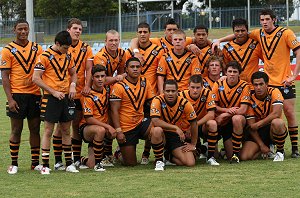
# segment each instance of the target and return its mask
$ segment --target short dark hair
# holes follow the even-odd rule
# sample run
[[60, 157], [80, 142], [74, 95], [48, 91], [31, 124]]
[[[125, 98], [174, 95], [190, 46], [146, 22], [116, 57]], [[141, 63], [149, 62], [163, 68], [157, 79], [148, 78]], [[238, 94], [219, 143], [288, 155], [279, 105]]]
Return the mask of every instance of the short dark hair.
[[129, 64], [129, 63], [135, 61], [140, 63], [141, 64], [140, 60], [136, 57], [132, 57], [128, 59], [125, 64], [126, 68]]
[[93, 75], [98, 72], [102, 72], [102, 71], [106, 72], [106, 67], [102, 65], [98, 64], [97, 64], [93, 66], [91, 71], [92, 75]]
[[17, 25], [21, 23], [26, 23], [29, 27], [29, 23], [24, 19], [19, 19], [15, 22], [14, 26], [14, 30], [15, 29]]
[[240, 64], [235, 60], [231, 61], [226, 64], [225, 70], [227, 73], [228, 68], [231, 67], [238, 70], [240, 75], [241, 71], [242, 73], [242, 68]]
[[167, 27], [167, 25], [176, 25], [178, 29], [180, 28], [178, 24], [176, 22], [174, 18], [169, 18], [166, 22], [164, 26], [164, 29], [168, 28]]
[[267, 9], [262, 9], [259, 14], [259, 16], [264, 15], [270, 15], [270, 16], [273, 20], [275, 18], [276, 20], [276, 16], [273, 10], [266, 8]]
[[195, 32], [196, 34], [197, 30], [203, 29], [207, 32], [205, 33], [208, 33], [208, 28], [204, 25], [199, 25], [195, 27], [193, 31], [194, 34]]
[[76, 18], [72, 18], [68, 20], [67, 29], [70, 29], [71, 28], [73, 24], [81, 25], [82, 27], [82, 23], [80, 19]]
[[147, 28], [149, 32], [151, 32], [150, 27], [150, 25], [149, 24], [145, 22], [140, 22], [142, 23], [139, 23], [137, 27], [137, 32], [138, 30], [138, 28]]
[[267, 85], [269, 82], [269, 76], [264, 72], [258, 71], [254, 73], [253, 73], [251, 77], [251, 82], [253, 85], [253, 81], [256, 79], [258, 79], [262, 78]]
[[167, 84], [168, 85], [175, 85], [177, 91], [178, 89], [178, 82], [177, 84], [176, 80], [172, 79], [169, 79], [165, 80], [165, 81], [163, 85], [163, 90], [165, 90]]
[[203, 84], [203, 79], [201, 75], [197, 74], [193, 75], [189, 78], [189, 83], [192, 83], [190, 82], [194, 83], [198, 83]]
[[245, 26], [248, 32], [248, 24], [247, 20], [246, 20], [242, 18], [236, 18], [238, 19], [234, 19], [232, 22], [232, 28], [234, 32], [234, 28], [237, 26]]
[[55, 37], [55, 43], [57, 42], [61, 45], [65, 45], [70, 46], [72, 43], [72, 39], [68, 31], [63, 30], [63, 31], [57, 33]]

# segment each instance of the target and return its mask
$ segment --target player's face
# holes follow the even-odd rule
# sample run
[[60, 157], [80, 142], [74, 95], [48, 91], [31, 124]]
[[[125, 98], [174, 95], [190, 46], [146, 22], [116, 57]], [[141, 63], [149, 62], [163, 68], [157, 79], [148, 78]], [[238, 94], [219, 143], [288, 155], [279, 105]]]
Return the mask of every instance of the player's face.
[[243, 43], [247, 41], [248, 37], [248, 33], [246, 27], [243, 25], [239, 26], [235, 26], [234, 29], [234, 34], [237, 42], [239, 43]]
[[100, 71], [102, 72], [96, 72], [92, 77], [93, 87], [95, 87], [97, 89], [101, 89], [103, 88], [106, 77], [105, 71]]
[[204, 30], [206, 29], [197, 29], [197, 30], [194, 34], [195, 41], [197, 45], [202, 46], [207, 45], [208, 33]]
[[81, 33], [82, 35], [82, 26], [78, 24], [72, 24], [72, 27], [69, 29], [66, 30], [70, 33], [70, 35], [73, 41], [78, 41], [80, 38]]
[[196, 83], [190, 82], [189, 85], [188, 90], [189, 88], [190, 97], [191, 95], [192, 99], [196, 99], [199, 98], [201, 91], [203, 87], [204, 86], [200, 83]]
[[137, 61], [131, 61], [127, 67], [126, 66], [127, 74], [130, 78], [138, 78], [140, 76], [142, 68], [141, 69], [141, 64]]
[[271, 32], [275, 27], [274, 23], [276, 19], [274, 18], [273, 20], [270, 15], [260, 15], [260, 23], [263, 29], [267, 32]]
[[229, 85], [233, 85], [237, 83], [239, 79], [239, 73], [238, 69], [232, 68], [234, 67], [229, 67], [226, 72], [227, 77], [227, 81]]
[[178, 95], [178, 90], [177, 90], [175, 85], [170, 84], [166, 84], [165, 87], [164, 91], [164, 95], [166, 102], [169, 102], [167, 103], [172, 104], [176, 102]]
[[219, 61], [212, 61], [209, 63], [208, 70], [209, 74], [213, 76], [220, 76], [221, 70], [221, 65]]
[[173, 34], [172, 37], [172, 44], [174, 45], [174, 49], [179, 50], [181, 50], [185, 48], [185, 44], [186, 42], [183, 34]]
[[62, 54], [66, 54], [67, 53], [70, 46], [66, 45], [59, 45], [58, 43], [58, 49]]
[[267, 90], [268, 84], [266, 84], [263, 78], [259, 78], [261, 79], [254, 79], [252, 84], [253, 84], [254, 89], [255, 93], [256, 96], [260, 97], [264, 97], [267, 92]]
[[174, 31], [178, 30], [178, 28], [176, 24], [168, 24], [166, 27], [165, 31], [165, 35], [168, 41], [171, 41], [172, 39], [172, 35], [174, 32]]
[[150, 33], [148, 29], [149, 28], [138, 28], [137, 34], [138, 40], [140, 43], [145, 43], [149, 41], [150, 37]]
[[106, 45], [106, 47], [108, 50], [115, 51], [118, 49], [120, 41], [119, 35], [118, 33], [114, 34], [112, 34], [108, 33], [106, 36], [106, 41], [105, 39]]
[[17, 40], [28, 40], [29, 31], [29, 27], [27, 23], [20, 23], [14, 28], [14, 32], [16, 35]]

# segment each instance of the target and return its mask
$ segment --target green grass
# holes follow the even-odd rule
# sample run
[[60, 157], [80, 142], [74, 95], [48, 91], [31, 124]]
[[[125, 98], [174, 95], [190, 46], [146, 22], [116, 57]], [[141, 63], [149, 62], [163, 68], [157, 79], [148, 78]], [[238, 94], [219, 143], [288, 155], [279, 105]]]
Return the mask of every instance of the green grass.
[[[0, 151], [1, 155], [0, 174], [1, 197], [109, 197], [268, 197], [300, 197], [300, 188], [299, 184], [300, 178], [299, 170], [300, 164], [300, 159], [294, 159], [290, 158], [290, 142], [288, 137], [286, 145], [286, 158], [284, 162], [275, 163], [270, 160], [259, 160], [244, 162], [237, 165], [231, 165], [225, 161], [220, 161], [221, 165], [218, 167], [212, 167], [205, 164], [204, 161], [198, 161], [196, 166], [192, 168], [180, 167], [167, 167], [164, 172], [155, 172], [152, 164], [144, 166], [140, 165], [133, 167], [123, 167], [119, 165], [112, 168], [107, 168], [107, 171], [103, 173], [97, 173], [92, 170], [83, 170], [76, 174], [52, 171], [50, 175], [44, 176], [36, 172], [30, 170], [30, 152], [28, 138], [28, 130], [26, 126], [23, 132], [19, 162], [19, 172], [15, 175], [7, 175], [6, 170], [10, 163], [9, 145], [8, 141], [10, 132], [9, 118], [5, 116], [5, 103], [6, 99], [2, 88], [0, 88]], [[296, 109], [298, 118], [300, 118], [300, 102], [298, 97]], [[140, 157], [142, 145], [138, 146], [138, 157]], [[49, 163], [53, 168], [53, 153], [51, 152], [52, 158]], [[297, 82], [299, 95], [300, 82]], [[86, 144], [83, 149], [86, 154]]]

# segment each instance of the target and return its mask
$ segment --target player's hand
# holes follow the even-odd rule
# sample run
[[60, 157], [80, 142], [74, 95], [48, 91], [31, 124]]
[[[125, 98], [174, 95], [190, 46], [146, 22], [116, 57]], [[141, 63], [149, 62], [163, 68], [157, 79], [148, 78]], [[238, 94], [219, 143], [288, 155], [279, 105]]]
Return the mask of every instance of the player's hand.
[[57, 91], [54, 91], [52, 94], [54, 97], [60, 100], [64, 99], [65, 98], [65, 94], [61, 92]]
[[185, 139], [191, 139], [191, 132], [190, 131], [186, 131], [185, 135]]
[[176, 132], [179, 136], [180, 140], [183, 142], [185, 139], [185, 135], [182, 130], [178, 127], [176, 125]]
[[18, 113], [19, 109], [19, 107], [16, 101], [12, 99], [13, 100], [8, 101], [8, 106], [10, 111], [13, 112]]
[[134, 53], [134, 57], [138, 58], [140, 60], [141, 64], [142, 65], [143, 65], [145, 61], [143, 55], [139, 53]]
[[228, 109], [227, 113], [229, 113], [231, 115], [236, 115], [237, 111], [238, 111], [239, 107], [232, 107]]
[[214, 41], [211, 48], [212, 52], [213, 55], [219, 47], [220, 46], [220, 42], [221, 41], [218, 40]]
[[293, 76], [288, 77], [287, 75], [287, 79], [286, 79], [282, 82], [284, 86], [284, 88], [287, 86], [292, 86], [293, 83], [295, 79], [295, 77]]
[[224, 76], [220, 77], [220, 80], [223, 81], [227, 79], [227, 76]]
[[118, 143], [122, 144], [126, 142], [126, 140], [125, 136], [122, 132], [118, 132], [116, 136], [116, 138], [118, 142]]
[[196, 150], [196, 146], [190, 143], [186, 143], [182, 148], [182, 151], [185, 152], [192, 152]]
[[71, 85], [69, 89], [69, 96], [68, 94], [69, 99], [74, 99], [76, 94], [76, 87]]
[[110, 126], [107, 128], [108, 133], [109, 132], [112, 139], [116, 138], [116, 129]]
[[124, 77], [123, 75], [117, 75], [115, 78], [117, 82], [123, 81]]
[[260, 150], [263, 157], [263, 158], [267, 158], [269, 152], [271, 152], [269, 146], [268, 148], [265, 144], [261, 144], [263, 145], [260, 145]]
[[249, 127], [251, 131], [256, 131], [260, 128], [259, 127], [257, 123], [252, 123], [254, 124], [250, 124]]
[[198, 46], [194, 44], [190, 44], [187, 48], [189, 51], [198, 56], [199, 55], [201, 54], [201, 50], [197, 47]]
[[86, 96], [90, 93], [91, 89], [90, 87], [86, 86], [85, 86], [82, 91], [81, 90], [82, 95]]

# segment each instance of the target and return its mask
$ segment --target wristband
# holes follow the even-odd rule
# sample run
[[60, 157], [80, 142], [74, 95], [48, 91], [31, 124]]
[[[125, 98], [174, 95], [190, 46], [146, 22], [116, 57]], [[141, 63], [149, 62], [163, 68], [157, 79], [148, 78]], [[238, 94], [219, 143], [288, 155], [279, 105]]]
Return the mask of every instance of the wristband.
[[139, 53], [139, 49], [135, 48], [133, 49], [133, 53]]
[[71, 85], [72, 85], [76, 87], [76, 83], [75, 82], [71, 82], [70, 86]]
[[122, 130], [119, 126], [119, 128], [116, 128], [116, 132], [118, 133], [122, 132]]

